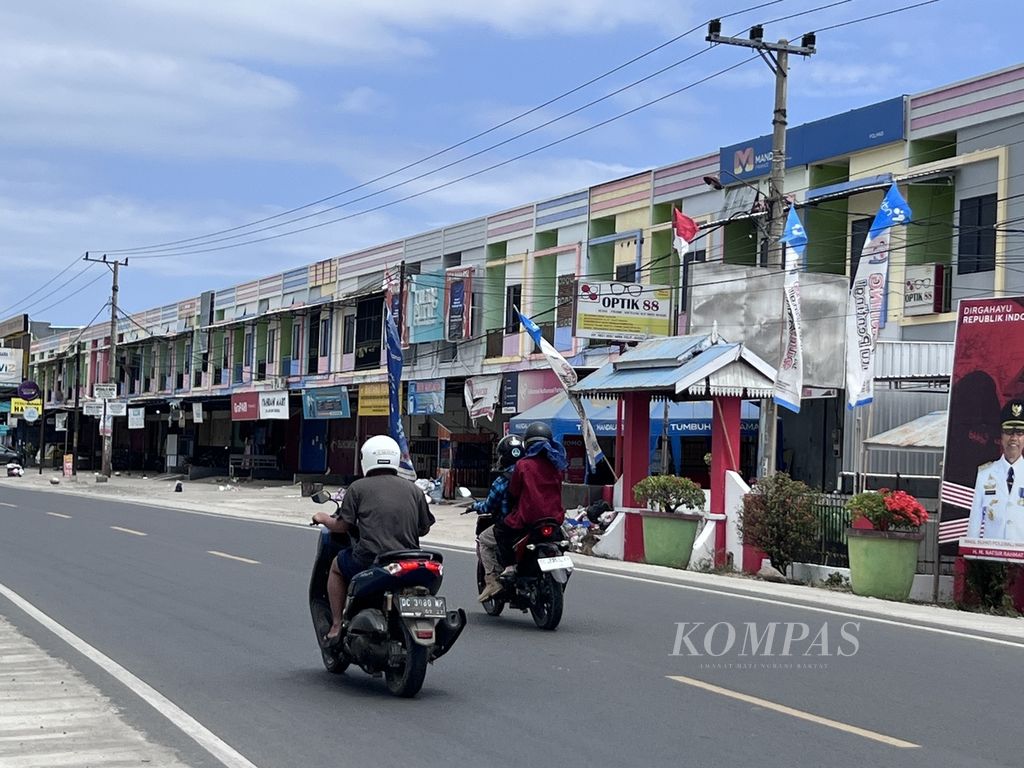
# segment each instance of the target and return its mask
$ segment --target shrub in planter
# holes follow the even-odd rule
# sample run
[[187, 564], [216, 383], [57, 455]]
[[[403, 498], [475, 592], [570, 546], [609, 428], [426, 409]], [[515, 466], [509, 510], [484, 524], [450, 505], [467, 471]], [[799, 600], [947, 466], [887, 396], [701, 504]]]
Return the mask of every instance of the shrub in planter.
[[705, 495], [699, 485], [687, 478], [668, 475], [655, 475], [646, 478], [635, 485], [632, 492], [638, 501], [648, 504], [652, 510], [668, 513], [678, 512], [680, 507], [694, 511], [702, 510], [705, 503]]
[[854, 520], [869, 523], [871, 528], [854, 527], [848, 530], [848, 541], [852, 586], [855, 594], [894, 600], [906, 600], [912, 588], [920, 542], [924, 536], [919, 529], [928, 521], [928, 514], [916, 498], [906, 492], [883, 489], [855, 494], [846, 504]]
[[817, 538], [818, 524], [816, 509], [819, 494], [800, 481], [794, 480], [784, 473], [777, 473], [758, 481], [750, 493], [745, 495], [740, 513], [740, 528], [744, 542], [764, 551], [775, 568], [784, 573], [790, 564], [812, 550]]

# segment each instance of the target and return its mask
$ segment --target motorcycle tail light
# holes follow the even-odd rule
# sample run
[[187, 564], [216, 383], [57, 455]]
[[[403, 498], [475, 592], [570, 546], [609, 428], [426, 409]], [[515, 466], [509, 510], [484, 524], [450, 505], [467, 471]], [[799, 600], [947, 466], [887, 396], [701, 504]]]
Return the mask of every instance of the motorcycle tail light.
[[550, 537], [554, 535], [555, 529], [552, 525], [546, 525], [541, 527], [540, 532], [541, 536], [546, 537]]
[[387, 564], [384, 568], [388, 573], [394, 576], [398, 576], [421, 569], [425, 569], [431, 572], [439, 575], [443, 573], [443, 568], [442, 564], [435, 561], [417, 560], [407, 560]]

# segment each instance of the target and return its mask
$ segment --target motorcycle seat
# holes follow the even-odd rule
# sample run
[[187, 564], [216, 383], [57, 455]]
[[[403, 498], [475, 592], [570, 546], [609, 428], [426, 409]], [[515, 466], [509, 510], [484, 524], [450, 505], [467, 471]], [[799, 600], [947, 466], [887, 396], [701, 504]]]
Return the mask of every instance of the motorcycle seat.
[[440, 563], [444, 562], [442, 553], [418, 549], [411, 549], [409, 550], [396, 550], [382, 553], [377, 556], [374, 562], [375, 565], [382, 566], [392, 563], [405, 560], [431, 560]]

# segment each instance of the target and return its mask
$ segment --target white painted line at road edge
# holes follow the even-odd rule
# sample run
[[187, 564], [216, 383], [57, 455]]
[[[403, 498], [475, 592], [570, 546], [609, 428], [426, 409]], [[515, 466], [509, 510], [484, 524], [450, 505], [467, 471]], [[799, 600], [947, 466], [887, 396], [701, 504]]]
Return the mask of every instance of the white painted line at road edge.
[[[973, 640], [1017, 648], [1024, 651], [1024, 641], [1005, 640], [981, 634], [976, 634], [910, 622], [906, 622], [865, 614], [847, 612], [795, 602], [739, 593], [734, 591], [722, 590], [656, 579], [585, 567], [575, 567], [575, 571], [673, 588], [699, 592], [712, 595], [730, 597], [813, 612], [857, 619], [950, 636], [962, 639]], [[474, 550], [451, 545], [425, 543], [437, 549], [473, 554]]]
[[143, 681], [51, 618], [5, 585], [0, 584], [0, 594], [28, 615], [132, 691], [228, 768], [258, 768], [255, 765], [179, 707]]
[[71, 516], [66, 514], [53, 512], [46, 512], [47, 515], [56, 517], [64, 519], [72, 519]]
[[113, 530], [125, 533], [142, 537], [143, 536], [147, 536], [148, 534], [143, 532], [131, 529], [118, 526], [110, 526], [110, 529]]
[[668, 679], [687, 685], [698, 688], [794, 717], [899, 748], [919, 748], [920, 745], [859, 727], [792, 708], [763, 699], [684, 676], [668, 676]]
[[208, 550], [206, 553], [219, 557], [254, 565], [261, 563], [259, 561], [229, 554], [218, 551]]

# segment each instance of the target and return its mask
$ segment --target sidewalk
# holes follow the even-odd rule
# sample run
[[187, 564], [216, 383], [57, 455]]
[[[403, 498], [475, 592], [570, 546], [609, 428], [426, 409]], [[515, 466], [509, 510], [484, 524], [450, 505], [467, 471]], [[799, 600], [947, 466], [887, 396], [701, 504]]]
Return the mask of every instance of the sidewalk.
[[[911, 622], [949, 631], [972, 632], [1024, 642], [1024, 619], [973, 613], [931, 605], [893, 602], [857, 596], [850, 593], [797, 585], [769, 583], [745, 576], [694, 572], [573, 554], [577, 568], [583, 571], [648, 580], [738, 595], [751, 599], [777, 601], [825, 610], [861, 614], [891, 621]], [[0, 478], [0, 495], [6, 486], [66, 494], [115, 499], [120, 501], [302, 525], [308, 523], [317, 506], [309, 499], [301, 497], [299, 485], [242, 481], [235, 483], [214, 479], [183, 483], [183, 492], [174, 493], [175, 480], [134, 477], [113, 477], [106, 483], [96, 483], [93, 475], [80, 475], [76, 482], [61, 478], [60, 485], [51, 485], [50, 478], [60, 474], [44, 470], [44, 474], [28, 473], [22, 478]], [[473, 550], [475, 546], [475, 515], [462, 515], [464, 506], [436, 504], [431, 507], [437, 522], [423, 543]]]

